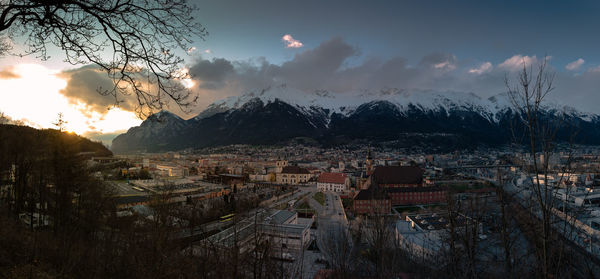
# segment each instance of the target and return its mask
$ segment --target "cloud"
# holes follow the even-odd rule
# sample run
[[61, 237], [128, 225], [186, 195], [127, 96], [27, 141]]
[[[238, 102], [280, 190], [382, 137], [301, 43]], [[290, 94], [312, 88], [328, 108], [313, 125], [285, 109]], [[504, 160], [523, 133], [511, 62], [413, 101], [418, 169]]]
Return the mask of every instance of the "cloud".
[[[59, 92], [70, 100], [68, 101], [75, 105], [84, 105], [81, 111], [88, 114], [93, 111], [103, 114], [107, 113], [108, 109], [116, 104], [115, 96], [106, 96], [99, 93], [99, 90], [111, 90], [114, 86], [114, 82], [107, 74], [96, 66], [89, 65], [74, 69], [65, 71], [58, 75], [68, 81], [65, 88]], [[119, 94], [119, 107], [124, 110], [130, 111], [134, 111], [137, 103], [134, 97], [130, 95]]]
[[210, 89], [217, 89], [222, 87], [225, 85], [224, 80], [227, 75], [233, 71], [233, 66], [231, 62], [222, 58], [218, 58], [220, 59], [206, 60], [200, 59], [189, 68], [188, 72], [193, 80], [202, 81], [198, 84], [201, 88]]
[[440, 70], [452, 70], [456, 69], [456, 56], [452, 54], [442, 53], [435, 53], [426, 56], [422, 58], [420, 62], [421, 66], [428, 67]]
[[344, 62], [351, 57], [358, 54], [358, 50], [354, 47], [344, 42], [342, 38], [336, 37], [321, 44], [316, 48], [311, 50], [307, 50], [296, 55], [293, 59], [282, 64], [281, 67], [272, 67], [272, 73], [279, 80], [281, 80], [291, 86], [302, 89], [319, 88], [325, 85], [342, 67]]
[[[252, 91], [278, 86], [283, 84], [310, 94], [316, 90], [326, 90], [334, 94], [342, 94], [350, 92], [377, 91], [387, 88], [393, 88], [418, 91], [432, 91], [443, 92], [454, 91], [475, 93], [484, 99], [507, 91], [504, 82], [506, 75], [512, 81], [516, 81], [517, 71], [522, 69], [523, 63], [534, 66], [541, 61], [537, 56], [515, 55], [501, 60], [496, 67], [491, 60], [474, 66], [449, 53], [435, 53], [424, 56], [416, 65], [412, 65], [407, 58], [399, 56], [384, 59], [377, 57], [363, 57], [359, 48], [349, 44], [340, 37], [336, 37], [323, 42], [315, 48], [303, 50], [288, 60], [280, 64], [272, 63], [263, 57], [246, 60], [209, 59], [200, 59], [189, 65], [190, 73], [196, 85], [193, 89], [199, 96], [199, 102], [190, 117], [200, 112], [214, 101]], [[593, 104], [600, 104], [600, 95], [595, 93], [600, 86], [600, 67], [595, 71], [591, 69], [578, 76], [556, 70], [549, 62], [547, 70], [556, 73], [556, 89], [549, 97], [586, 110], [594, 110]]]
[[491, 62], [485, 62], [478, 67], [469, 69], [468, 73], [480, 75], [487, 72], [491, 71], [493, 66]]
[[15, 72], [13, 67], [8, 67], [1, 70], [0, 71], [0, 79], [16, 79], [20, 78], [20, 75], [19, 75]]
[[515, 55], [507, 59], [502, 63], [498, 66], [504, 69], [510, 71], [522, 70], [524, 66], [527, 67], [538, 63], [538, 60], [536, 56], [531, 56]]
[[567, 64], [565, 68], [566, 69], [570, 71], [578, 70], [585, 62], [584, 59], [580, 58], [576, 60]]
[[285, 44], [287, 49], [288, 48], [299, 48], [303, 47], [303, 43], [302, 43], [298, 40], [294, 39], [290, 34], [287, 34], [282, 37], [282, 40]]
[[212, 51], [210, 49], [206, 49], [205, 48], [204, 53], [208, 54], [212, 54]]
[[595, 66], [597, 67], [590, 67], [589, 70], [588, 68], [586, 72], [589, 73], [600, 73], [600, 66]]
[[[312, 92], [316, 90], [326, 90], [334, 92], [347, 92], [386, 88], [407, 88], [440, 89], [447, 90], [449, 85], [455, 83], [458, 73], [453, 73], [458, 67], [458, 60], [455, 55], [446, 53], [435, 53], [424, 57], [417, 66], [410, 66], [405, 58], [399, 56], [384, 60], [374, 57], [361, 58], [359, 49], [347, 43], [340, 37], [335, 37], [321, 43], [318, 47], [297, 53], [293, 58], [278, 65], [271, 63], [264, 58], [258, 58], [242, 61], [231, 61], [224, 59], [216, 60], [200, 59], [189, 65], [190, 73], [197, 85], [194, 89], [200, 98], [196, 112], [199, 112], [210, 103], [229, 96], [239, 95], [252, 90], [259, 90], [283, 84], [307, 92]], [[503, 85], [500, 78], [498, 85]]]

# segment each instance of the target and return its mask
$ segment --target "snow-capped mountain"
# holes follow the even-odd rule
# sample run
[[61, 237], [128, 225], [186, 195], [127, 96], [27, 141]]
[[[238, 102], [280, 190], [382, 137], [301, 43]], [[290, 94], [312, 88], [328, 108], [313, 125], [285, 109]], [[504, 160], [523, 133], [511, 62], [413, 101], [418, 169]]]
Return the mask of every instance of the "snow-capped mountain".
[[[465, 144], [499, 144], [508, 142], [515, 120], [511, 101], [505, 93], [488, 98], [482, 98], [473, 93], [455, 92], [441, 92], [387, 88], [382, 90], [339, 93], [317, 90], [309, 93], [283, 85], [260, 90], [250, 91], [240, 96], [229, 97], [212, 104], [197, 116], [188, 120], [184, 120], [169, 112], [161, 112], [150, 117], [139, 126], [133, 128], [113, 140], [113, 148], [115, 152], [171, 150], [240, 143], [253, 144], [272, 144], [296, 138], [310, 138], [324, 144], [339, 144], [357, 140], [380, 141], [403, 140], [405, 135], [412, 133], [445, 135], [447, 139], [436, 139], [443, 141], [451, 138]], [[586, 113], [551, 102], [544, 110], [544, 117], [576, 125], [581, 143], [600, 144], [600, 118], [594, 114]], [[569, 133], [564, 126], [562, 133]]]
[[411, 90], [392, 88], [388, 88], [377, 91], [370, 91], [366, 90], [357, 92], [335, 93], [324, 90], [316, 90], [308, 93], [297, 89], [288, 87], [284, 85], [260, 90], [250, 91], [240, 96], [232, 96], [209, 105], [206, 110], [199, 114], [196, 118], [202, 118], [232, 109], [237, 109], [253, 99], [259, 98], [265, 104], [278, 100], [294, 106], [300, 110], [310, 112], [312, 107], [328, 110], [330, 114], [337, 113], [348, 116], [360, 105], [374, 101], [387, 101], [395, 105], [401, 110], [405, 110], [413, 106], [426, 111], [434, 111], [442, 109], [448, 110], [462, 108], [494, 113], [507, 107], [511, 103], [487, 99], [483, 99], [472, 93], [455, 92], [451, 91], [445, 92], [439, 92], [419, 90]]

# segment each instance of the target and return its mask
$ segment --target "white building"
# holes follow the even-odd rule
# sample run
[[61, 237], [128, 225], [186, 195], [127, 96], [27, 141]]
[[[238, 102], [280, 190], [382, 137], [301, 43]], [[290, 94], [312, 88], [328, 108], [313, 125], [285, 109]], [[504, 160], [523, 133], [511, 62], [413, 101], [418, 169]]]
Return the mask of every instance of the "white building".
[[343, 192], [348, 190], [350, 185], [350, 180], [345, 173], [323, 173], [318, 176], [317, 182], [317, 189], [321, 191]]

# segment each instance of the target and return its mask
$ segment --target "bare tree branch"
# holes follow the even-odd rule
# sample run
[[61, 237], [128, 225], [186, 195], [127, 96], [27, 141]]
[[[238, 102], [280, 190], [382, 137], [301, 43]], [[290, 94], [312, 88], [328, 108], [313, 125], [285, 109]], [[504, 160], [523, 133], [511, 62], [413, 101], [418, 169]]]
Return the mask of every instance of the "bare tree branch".
[[[114, 82], [113, 88], [98, 88], [100, 94], [113, 96], [117, 105], [128, 95], [134, 96], [138, 103], [136, 111], [140, 117], [147, 116], [172, 102], [185, 111], [197, 99], [180, 81], [189, 77], [182, 69], [184, 59], [175, 54], [178, 50], [185, 52], [196, 38], [203, 39], [208, 35], [206, 29], [193, 18], [192, 13], [198, 9], [184, 0], [121, 0], [39, 1], [9, 0], [0, 2], [0, 34], [13, 41], [23, 41], [26, 50], [21, 53], [10, 53], [14, 55], [34, 55], [42, 59], [49, 59], [48, 46], [53, 45], [64, 51], [64, 61], [73, 65], [94, 64], [106, 73]], [[0, 54], [9, 52], [10, 45], [3, 41], [0, 45]]]

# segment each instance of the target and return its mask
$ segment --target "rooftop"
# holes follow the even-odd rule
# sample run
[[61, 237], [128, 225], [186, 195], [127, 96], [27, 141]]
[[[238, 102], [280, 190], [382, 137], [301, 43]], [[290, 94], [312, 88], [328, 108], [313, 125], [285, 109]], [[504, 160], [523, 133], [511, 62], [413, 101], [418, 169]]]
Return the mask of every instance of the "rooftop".
[[286, 223], [286, 222], [297, 214], [295, 211], [282, 210], [278, 210], [276, 213], [271, 216], [270, 217], [270, 223], [273, 224], [282, 224]]
[[[415, 227], [419, 227], [417, 228], [424, 231], [433, 231], [444, 230], [450, 226], [449, 219], [447, 214], [433, 213], [429, 214], [406, 215], [407, 222], [409, 220], [414, 223]], [[467, 216], [459, 215], [454, 218], [454, 222], [456, 227], [461, 227], [465, 225], [467, 221]]]
[[310, 172], [305, 168], [300, 167], [296, 166], [286, 166], [285, 168], [284, 166], [281, 173], [292, 174], [310, 174]]
[[384, 188], [385, 191], [389, 193], [408, 192], [429, 192], [444, 191], [448, 190], [445, 187], [441, 186], [428, 186], [426, 187], [398, 187]]
[[421, 184], [423, 179], [423, 171], [420, 167], [414, 166], [378, 166], [375, 170], [372, 176], [374, 181], [379, 184]]
[[149, 201], [149, 197], [148, 196], [136, 195], [134, 196], [120, 196], [115, 198], [117, 204], [121, 205], [126, 204], [141, 203]]
[[347, 176], [345, 173], [321, 173], [318, 178], [316, 182], [323, 183], [343, 184], [345, 184]]

